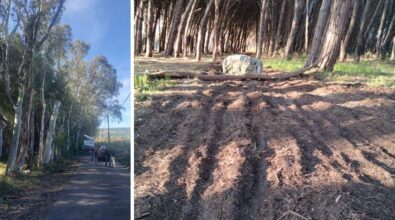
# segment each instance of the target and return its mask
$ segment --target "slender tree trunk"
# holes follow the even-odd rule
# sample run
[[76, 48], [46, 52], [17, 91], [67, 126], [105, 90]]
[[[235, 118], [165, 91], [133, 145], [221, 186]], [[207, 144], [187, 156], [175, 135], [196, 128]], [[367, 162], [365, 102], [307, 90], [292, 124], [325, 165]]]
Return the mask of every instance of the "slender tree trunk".
[[148, 0], [148, 4], [147, 17], [148, 18], [146, 22], [147, 37], [145, 38], [147, 39], [146, 44], [146, 52], [145, 57], [152, 57], [152, 52], [153, 48], [152, 48], [155, 34], [154, 36], [155, 30], [153, 29], [154, 17], [154, 0]]
[[162, 27], [159, 39], [159, 52], [160, 52], [164, 51], [166, 39], [167, 31], [167, 24], [168, 18], [167, 20], [169, 8], [167, 7], [165, 7], [165, 11], [164, 15], [162, 19]]
[[206, 28], [209, 16], [214, 3], [214, 0], [210, 0], [206, 7], [206, 9], [202, 19], [200, 23], [198, 34], [198, 37], [196, 47], [196, 60], [200, 61], [202, 56], [203, 45], [204, 41], [204, 35], [206, 31]]
[[[390, 42], [395, 33], [394, 34], [395, 28], [395, 13], [392, 17], [388, 30], [381, 46], [382, 47], [381, 50], [384, 51], [384, 49]], [[385, 58], [385, 53], [382, 54], [383, 58]]]
[[209, 52], [209, 47], [211, 38], [212, 28], [211, 29], [212, 25], [212, 24], [211, 20], [208, 24], [208, 30], [206, 32], [204, 44], [204, 51], [203, 49], [204, 54], [208, 54]]
[[217, 56], [219, 45], [219, 40], [220, 32], [219, 34], [220, 28], [220, 8], [221, 0], [214, 0], [214, 12], [215, 16], [214, 21], [214, 28], [213, 33], [214, 31], [213, 44], [213, 50], [212, 59], [215, 60]]
[[4, 130], [6, 127], [6, 123], [4, 121], [0, 120], [0, 158], [2, 157], [3, 147], [3, 134]]
[[287, 43], [285, 48], [284, 57], [286, 59], [290, 59], [291, 57], [290, 58], [294, 45], [294, 43], [298, 29], [303, 11], [304, 7], [304, 0], [295, 0], [294, 15], [292, 23], [292, 25], [290, 33], [288, 37]]
[[369, 38], [369, 34], [373, 28], [374, 28], [378, 25], [376, 25], [376, 21], [379, 16], [379, 15], [382, 10], [383, 0], [379, 0], [379, 2], [374, 12], [373, 16], [371, 16], [370, 21], [365, 31], [364, 35], [364, 39], [367, 40]]
[[305, 25], [305, 35], [304, 50], [307, 54], [308, 50], [309, 40], [309, 28], [310, 24], [309, 22], [311, 10], [310, 7], [311, 7], [310, 4], [311, 4], [310, 0], [306, 0], [306, 8]]
[[19, 145], [20, 129], [21, 131], [22, 120], [23, 102], [25, 90], [25, 86], [23, 82], [19, 89], [19, 93], [17, 103], [17, 107], [15, 112], [14, 123], [13, 134], [12, 141], [8, 158], [7, 165], [6, 173], [9, 175], [10, 174], [15, 170], [15, 167]]
[[340, 51], [341, 40], [344, 34], [347, 27], [346, 20], [349, 15], [352, 5], [352, 1], [346, 0], [334, 0], [332, 7], [330, 19], [328, 24], [328, 28], [326, 33], [319, 60], [318, 61], [318, 67], [322, 70], [327, 70], [332, 71], [335, 64]]
[[41, 102], [42, 106], [41, 115], [40, 132], [39, 137], [39, 141], [38, 166], [41, 166], [43, 162], [43, 155], [45, 142], [44, 138], [45, 120], [46, 105], [45, 98], [45, 75], [44, 73], [41, 89]]
[[366, 23], [368, 14], [371, 9], [372, 0], [367, 0], [366, 4], [365, 5], [363, 15], [361, 19], [360, 29], [359, 30], [357, 38], [357, 42], [355, 50], [354, 59], [355, 62], [359, 62], [360, 60], [360, 56], [362, 52], [362, 46], [364, 42], [364, 35], [366, 27]]
[[144, 8], [146, 1], [147, 0], [140, 0], [140, 4], [139, 4], [135, 18], [135, 36], [134, 41], [135, 45], [134, 49], [135, 51], [135, 55], [139, 55], [141, 53], [142, 41], [142, 26], [144, 14]]
[[184, 29], [184, 34], [182, 38], [182, 45], [183, 57], [187, 57], [188, 53], [188, 37], [190, 37], [189, 32], [189, 31], [191, 27], [192, 20], [195, 10], [197, 6], [197, 0], [192, 0], [192, 6], [189, 13], [187, 14], [188, 16]]
[[54, 104], [54, 106], [52, 114], [50, 120], [50, 124], [47, 133], [45, 145], [43, 155], [43, 164], [46, 164], [50, 162], [50, 161], [53, 157], [54, 150], [53, 147], [53, 143], [56, 125], [56, 122], [60, 107], [61, 103], [59, 100], [56, 100]]
[[81, 129], [81, 125], [79, 124], [78, 123], [77, 129], [77, 133], [75, 145], [76, 149], [78, 150], [79, 141]]
[[395, 37], [394, 35], [392, 45], [392, 49], [391, 58], [389, 58], [393, 61], [395, 61]]
[[73, 107], [73, 105], [71, 105], [69, 111], [67, 122], [67, 150], [69, 153], [70, 147], [70, 119]]
[[22, 136], [25, 136], [24, 141], [21, 143], [20, 152], [18, 156], [17, 161], [16, 169], [19, 173], [22, 172], [26, 156], [29, 148], [30, 148], [29, 143], [30, 145], [30, 136], [31, 124], [30, 119], [32, 111], [33, 106], [33, 102], [34, 92], [31, 92], [29, 96], [28, 110], [26, 114], [26, 119], [24, 127], [25, 127], [24, 135]]
[[353, 6], [353, 11], [350, 23], [345, 37], [342, 41], [341, 45], [340, 54], [340, 60], [341, 62], [345, 62], [347, 54], [347, 49], [349, 45], [352, 34], [354, 28], [358, 13], [359, 5], [360, 1], [356, 0], [355, 0]]
[[193, 0], [189, 1], [185, 10], [181, 17], [181, 21], [179, 27], [179, 31], [178, 31], [174, 47], [174, 57], [178, 57], [180, 53], [183, 39], [183, 36], [188, 34], [187, 33], [186, 25], [187, 23], [188, 17], [190, 14], [191, 10], [196, 4], [196, 0]]
[[[282, 2], [280, 14], [278, 26], [277, 27], [276, 36], [275, 51], [278, 51], [280, 47], [281, 37], [281, 31], [282, 31], [284, 26], [283, 25], [284, 22], [283, 22], [285, 15], [286, 4], [287, 2], [288, 1], [284, 0]], [[275, 55], [274, 53], [273, 55]]]
[[329, 15], [332, 0], [323, 0], [322, 4], [321, 5], [318, 19], [314, 32], [313, 40], [311, 46], [307, 61], [306, 62], [305, 67], [309, 67], [310, 66], [315, 65], [319, 57], [321, 50], [322, 40], [324, 36], [324, 32], [325, 32]]
[[256, 56], [259, 60], [262, 56], [262, 53], [264, 37], [265, 23], [265, 15], [267, 8], [267, 0], [262, 0], [261, 3], [260, 18], [259, 27], [258, 42]]
[[35, 144], [35, 117], [34, 119], [35, 113], [35, 109], [33, 104], [33, 106], [31, 115], [30, 130], [30, 139], [29, 150], [29, 154], [28, 167], [32, 167], [34, 158]]
[[177, 0], [176, 7], [174, 12], [171, 26], [168, 40], [167, 45], [165, 52], [165, 56], [170, 56], [173, 52], [173, 48], [175, 40], [176, 40], [178, 28], [180, 23], [183, 5], [184, 5], [184, 0]]
[[389, 10], [389, 6], [388, 8], [390, 1], [388, 0], [386, 0], [385, 3], [381, 19], [380, 24], [377, 35], [376, 46], [376, 59], [379, 59], [380, 57], [381, 51], [382, 35], [384, 27], [385, 20], [387, 15], [387, 11]]
[[110, 119], [109, 115], [107, 115], [107, 119], [108, 127], [107, 131], [108, 137], [108, 144], [112, 143], [111, 142], [110, 133]]

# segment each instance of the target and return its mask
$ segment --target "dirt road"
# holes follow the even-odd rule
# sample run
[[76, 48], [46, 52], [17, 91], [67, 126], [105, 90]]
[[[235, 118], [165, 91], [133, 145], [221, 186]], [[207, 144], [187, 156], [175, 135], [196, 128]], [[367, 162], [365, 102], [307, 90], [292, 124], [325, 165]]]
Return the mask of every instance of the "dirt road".
[[98, 220], [103, 219], [130, 219], [130, 171], [125, 168], [105, 168], [103, 162], [94, 163], [89, 161], [89, 157], [82, 157], [80, 165], [75, 174], [65, 188], [56, 199], [56, 201], [50, 208], [46, 217], [47, 220], [66, 220], [93, 219]]
[[211, 83], [190, 80], [180, 81], [144, 102], [136, 104], [135, 145], [135, 218], [148, 219], [336, 219], [395, 219], [395, 119], [395, 91], [368, 87], [330, 84], [304, 79], [286, 81], [268, 82], [233, 82]]

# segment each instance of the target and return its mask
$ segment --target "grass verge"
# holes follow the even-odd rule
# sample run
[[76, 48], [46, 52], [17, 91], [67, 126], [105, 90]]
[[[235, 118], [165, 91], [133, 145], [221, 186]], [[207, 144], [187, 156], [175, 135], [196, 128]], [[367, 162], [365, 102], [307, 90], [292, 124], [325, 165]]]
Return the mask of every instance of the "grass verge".
[[[395, 64], [387, 61], [368, 60], [364, 60], [358, 63], [355, 63], [351, 61], [343, 63], [338, 63], [334, 66], [334, 70], [331, 72], [326, 72], [320, 73], [321, 78], [328, 81], [332, 81], [342, 83], [364, 83], [368, 85], [379, 87], [386, 87], [395, 88]], [[265, 68], [270, 68], [275, 70], [284, 71], [293, 71], [300, 70], [303, 66], [305, 62], [306, 58], [297, 58], [290, 60], [285, 60], [277, 58], [269, 58], [263, 60]]]
[[2, 173], [0, 176], [0, 219], [41, 219], [46, 206], [52, 202], [54, 195], [62, 189], [62, 187], [71, 175], [71, 173], [66, 171], [72, 170], [71, 161], [65, 160], [61, 160], [50, 164], [39, 170], [33, 170], [28, 174], [20, 174], [9, 176], [4, 175], [5, 165], [4, 163], [0, 163], [0, 170]]

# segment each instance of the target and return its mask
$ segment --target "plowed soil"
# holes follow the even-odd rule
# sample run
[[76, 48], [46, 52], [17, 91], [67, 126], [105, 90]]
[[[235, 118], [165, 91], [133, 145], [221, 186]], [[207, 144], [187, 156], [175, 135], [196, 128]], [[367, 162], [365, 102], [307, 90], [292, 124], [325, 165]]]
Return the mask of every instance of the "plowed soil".
[[395, 219], [395, 90], [325, 83], [308, 79], [299, 79], [283, 81], [263, 82], [256, 81], [211, 83], [194, 80], [179, 80], [172, 86], [153, 96], [150, 101], [135, 104], [135, 219], [146, 219]]

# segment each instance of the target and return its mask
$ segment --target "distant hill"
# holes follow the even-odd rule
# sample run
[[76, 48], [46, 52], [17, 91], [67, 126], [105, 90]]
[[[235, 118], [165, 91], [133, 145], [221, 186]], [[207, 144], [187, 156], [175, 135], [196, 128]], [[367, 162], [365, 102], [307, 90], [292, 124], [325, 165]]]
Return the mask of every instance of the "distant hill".
[[[126, 127], [128, 128], [110, 128], [110, 131], [111, 141], [117, 141], [130, 140], [130, 127]], [[96, 141], [98, 142], [103, 141], [107, 141], [107, 128], [99, 128], [96, 137]]]

